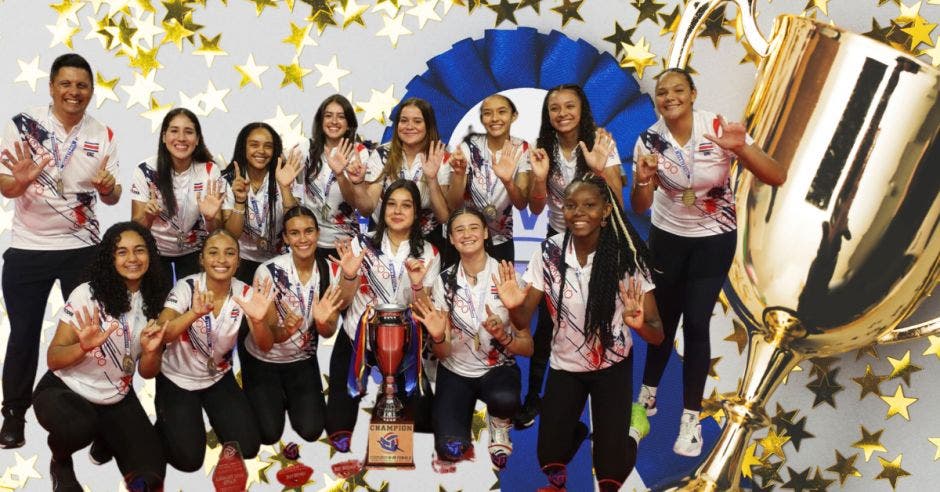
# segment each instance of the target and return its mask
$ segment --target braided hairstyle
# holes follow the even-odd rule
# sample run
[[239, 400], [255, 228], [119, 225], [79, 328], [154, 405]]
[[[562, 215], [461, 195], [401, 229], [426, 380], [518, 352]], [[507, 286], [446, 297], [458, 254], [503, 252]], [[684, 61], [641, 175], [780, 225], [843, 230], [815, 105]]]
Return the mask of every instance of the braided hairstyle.
[[[556, 174], [561, 173], [561, 163], [557, 161], [556, 155], [560, 152], [556, 129], [552, 126], [549, 108], [549, 98], [554, 94], [566, 90], [574, 92], [580, 101], [580, 118], [578, 128], [578, 140], [583, 141], [588, 149], [593, 149], [595, 141], [595, 132], [597, 128], [591, 111], [589, 102], [586, 95], [581, 87], [575, 84], [562, 84], [551, 89], [547, 92], [543, 102], [541, 124], [536, 146], [545, 150], [549, 158], [549, 178]], [[575, 174], [576, 178], [582, 176], [590, 170], [584, 157], [577, 146], [574, 151], [577, 157], [577, 162]]]
[[273, 148], [272, 157], [266, 165], [268, 181], [267, 185], [268, 203], [266, 231], [265, 235], [271, 242], [271, 247], [273, 247], [279, 232], [279, 225], [276, 220], [277, 209], [276, 198], [279, 193], [276, 172], [278, 159], [283, 155], [283, 143], [278, 133], [269, 124], [261, 122], [254, 122], [247, 125], [241, 129], [236, 139], [232, 157], [232, 162], [222, 175], [231, 184], [235, 177], [235, 169], [234, 162], [240, 162], [241, 177], [247, 179], [247, 167], [249, 166], [247, 152], [247, 142], [250, 135], [256, 129], [266, 130], [272, 138]]
[[149, 267], [142, 277], [140, 284], [140, 292], [142, 296], [144, 314], [150, 319], [157, 319], [163, 307], [164, 301], [170, 289], [169, 279], [165, 278], [163, 269], [159, 265], [159, 255], [155, 240], [148, 229], [135, 222], [118, 222], [109, 228], [104, 235], [88, 271], [90, 285], [93, 297], [104, 307], [104, 312], [115, 319], [131, 309], [130, 296], [124, 279], [120, 276], [115, 267], [115, 251], [122, 233], [129, 231], [138, 234], [144, 241], [149, 255]]
[[[614, 341], [611, 329], [619, 291], [619, 282], [628, 273], [632, 275], [639, 273], [644, 274], [650, 271], [650, 256], [648, 248], [634, 228], [624, 216], [611, 190], [602, 177], [593, 173], [587, 173], [574, 179], [565, 189], [565, 197], [570, 196], [576, 188], [583, 186], [593, 186], [605, 203], [612, 206], [612, 213], [601, 225], [588, 286], [588, 296], [585, 311], [585, 344], [598, 338], [606, 351], [613, 347]], [[556, 326], [560, 326], [561, 305], [564, 299], [563, 294], [566, 282], [567, 263], [562, 259], [560, 266], [561, 283], [556, 314]], [[563, 256], [571, 241], [571, 233], [569, 227], [565, 233], [562, 246]]]
[[404, 179], [397, 179], [384, 191], [381, 200], [380, 211], [375, 233], [371, 240], [373, 246], [377, 249], [381, 248], [382, 240], [386, 232], [387, 225], [386, 218], [386, 205], [392, 193], [397, 190], [403, 188], [408, 191], [412, 199], [414, 208], [414, 215], [409, 234], [409, 246], [410, 250], [409, 255], [415, 258], [421, 258], [424, 251], [424, 240], [421, 229], [420, 220], [420, 212], [421, 206], [420, 193], [415, 182]]

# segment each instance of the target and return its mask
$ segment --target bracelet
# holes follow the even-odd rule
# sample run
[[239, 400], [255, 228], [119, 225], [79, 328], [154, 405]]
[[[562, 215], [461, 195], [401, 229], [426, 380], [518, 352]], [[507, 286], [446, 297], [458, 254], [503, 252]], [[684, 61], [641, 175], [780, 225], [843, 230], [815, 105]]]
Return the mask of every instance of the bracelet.
[[499, 342], [505, 347], [509, 345], [513, 342], [515, 338], [512, 330], [510, 327], [508, 338], [509, 336], [509, 340], [506, 342]]
[[636, 181], [634, 181], [634, 184], [638, 187], [645, 187], [650, 185], [652, 180], [652, 178], [651, 178], [644, 182]]
[[350, 281], [353, 281], [359, 278], [359, 276], [357, 275], [347, 276], [344, 271], [342, 274], [343, 279]]
[[446, 340], [446, 335], [442, 336], [440, 340], [441, 341], [436, 340], [433, 335], [429, 335], [429, 337], [433, 344], [438, 345], [443, 344]]
[[421, 285], [416, 286], [412, 285], [411, 288], [411, 290], [415, 292], [419, 292], [423, 290], [425, 288]]

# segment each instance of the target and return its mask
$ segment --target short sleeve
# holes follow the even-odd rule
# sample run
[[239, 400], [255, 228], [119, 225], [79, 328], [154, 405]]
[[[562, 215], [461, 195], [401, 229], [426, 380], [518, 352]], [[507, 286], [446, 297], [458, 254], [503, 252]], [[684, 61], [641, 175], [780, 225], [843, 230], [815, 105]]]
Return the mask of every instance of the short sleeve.
[[544, 267], [542, 261], [542, 253], [541, 248], [537, 248], [533, 253], [526, 270], [522, 278], [526, 284], [531, 284], [532, 287], [545, 293], [544, 277], [543, 274]]
[[224, 193], [222, 208], [224, 210], [234, 210], [235, 199], [232, 187], [230, 186], [226, 186], [225, 195]]
[[450, 180], [452, 173], [452, 168], [449, 162], [449, 155], [448, 158], [442, 165], [438, 173], [437, 177], [439, 185], [446, 186], [450, 184]]
[[516, 170], [516, 174], [527, 172], [531, 171], [531, 165], [529, 160], [530, 156], [530, 148], [531, 148], [527, 142], [523, 141], [522, 146], [523, 151], [520, 156], [517, 162]]
[[368, 182], [374, 182], [381, 176], [384, 166], [381, 156], [379, 152], [372, 152], [366, 164], [366, 171], [365, 180]]
[[191, 308], [192, 298], [192, 291], [193, 287], [189, 284], [192, 278], [187, 277], [177, 282], [169, 294], [164, 304], [164, 308], [169, 308], [179, 313], [183, 313]]
[[142, 164], [135, 168], [134, 171], [130, 193], [131, 198], [133, 201], [144, 202], [149, 202], [151, 198], [150, 185], [141, 167], [146, 164]]
[[[15, 150], [14, 143], [20, 139], [19, 135], [12, 121], [7, 121], [0, 136], [0, 151], [4, 150], [8, 151], [11, 155], [15, 156]], [[0, 174], [10, 175], [13, 173], [6, 166], [0, 165]]]
[[94, 302], [91, 295], [90, 284], [84, 283], [74, 289], [69, 296], [67, 301], [63, 308], [59, 318], [59, 322], [73, 325], [77, 327], [78, 323], [76, 317], [76, 313], [81, 312], [82, 308], [87, 308], [89, 313], [92, 314], [94, 307]]
[[436, 308], [443, 309], [449, 309], [446, 305], [446, 298], [444, 289], [443, 282], [440, 276], [436, 276], [432, 289], [431, 297], [434, 304]]
[[432, 253], [430, 256], [427, 272], [424, 278], [423, 283], [424, 287], [430, 288], [433, 287], [434, 283], [438, 278], [440, 274], [440, 254], [431, 244], [426, 242], [425, 244], [425, 248], [432, 248]]
[[117, 140], [111, 128], [106, 127], [106, 131], [109, 137], [109, 142], [107, 150], [105, 153], [107, 160], [106, 170], [115, 177], [119, 177], [120, 165]]
[[620, 166], [621, 162], [619, 153], [615, 144], [612, 151], [609, 155], [607, 160], [606, 167]]
[[254, 283], [258, 284], [262, 283], [266, 280], [273, 280], [268, 267], [269, 263], [266, 262], [262, 264], [255, 270], [255, 274], [253, 278]]

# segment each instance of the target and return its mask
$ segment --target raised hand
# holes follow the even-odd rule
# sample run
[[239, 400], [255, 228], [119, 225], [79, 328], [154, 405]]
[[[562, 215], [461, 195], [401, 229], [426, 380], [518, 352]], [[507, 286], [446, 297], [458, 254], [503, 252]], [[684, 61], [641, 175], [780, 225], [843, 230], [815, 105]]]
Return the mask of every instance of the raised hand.
[[453, 174], [458, 175], [464, 175], [467, 173], [468, 161], [462, 150], [462, 146], [458, 146], [455, 152], [450, 155], [449, 163]]
[[168, 320], [161, 325], [155, 320], [149, 320], [145, 328], [141, 331], [140, 338], [140, 345], [143, 353], [152, 353], [158, 351], [163, 344], [163, 335], [168, 325]]
[[706, 133], [704, 137], [710, 141], [718, 145], [724, 149], [729, 150], [733, 152], [737, 152], [746, 145], [746, 128], [742, 123], [736, 122], [727, 122], [723, 117], [718, 115], [721, 132], [721, 136], [713, 136]]
[[404, 265], [407, 270], [409, 278], [413, 289], [423, 285], [423, 281], [427, 273], [427, 266], [423, 260], [414, 258], [409, 258], [404, 263]]
[[5, 148], [0, 155], [0, 162], [11, 171], [17, 187], [24, 189], [30, 184], [35, 181], [45, 167], [52, 162], [51, 156], [47, 155], [42, 159], [38, 165], [33, 161], [31, 149], [27, 142], [23, 141], [14, 142], [15, 157]]
[[432, 141], [429, 145], [429, 150], [427, 158], [421, 163], [423, 173], [427, 178], [432, 180], [436, 179], [441, 166], [442, 166], [446, 150], [446, 145], [440, 141]]
[[240, 166], [237, 161], [232, 161], [235, 168], [235, 176], [231, 185], [234, 198], [236, 202], [244, 203], [247, 199], [248, 193], [248, 180], [241, 174]]
[[289, 188], [303, 169], [303, 164], [301, 158], [299, 149], [295, 147], [288, 155], [286, 161], [283, 155], [279, 157], [277, 163], [275, 171], [275, 178], [278, 184], [282, 188]]
[[351, 184], [356, 185], [362, 184], [365, 180], [366, 169], [356, 153], [355, 160], [344, 170], [347, 178]]
[[505, 324], [501, 318], [493, 312], [487, 303], [485, 307], [487, 318], [483, 323], [482, 326], [491, 336], [495, 340], [502, 345], [505, 345], [511, 341], [505, 329]]
[[352, 252], [351, 239], [337, 239], [335, 245], [339, 259], [331, 255], [328, 259], [340, 265], [343, 275], [348, 278], [359, 275], [361, 265], [365, 255], [364, 249], [357, 255]]
[[428, 300], [420, 299], [416, 299], [412, 305], [412, 311], [414, 318], [424, 326], [432, 338], [439, 340], [445, 337], [445, 331], [447, 324], [448, 313], [435, 308]]
[[115, 323], [108, 329], [102, 332], [100, 322], [100, 313], [99, 309], [96, 305], [91, 315], [84, 305], [81, 311], [75, 311], [75, 319], [78, 324], [76, 328], [80, 347], [84, 352], [88, 352], [102, 345], [117, 328], [119, 324]]
[[550, 167], [550, 163], [548, 155], [544, 149], [537, 148], [530, 151], [529, 158], [531, 167], [531, 171], [535, 177], [542, 181], [548, 180], [547, 179]]
[[631, 277], [626, 285], [622, 279], [619, 283], [619, 290], [620, 296], [623, 306], [623, 320], [626, 325], [635, 330], [639, 329], [643, 326], [644, 320], [644, 307], [643, 302], [645, 294], [641, 289], [641, 281], [635, 277]]
[[327, 160], [327, 162], [331, 170], [337, 175], [344, 171], [350, 164], [350, 154], [354, 151], [355, 143], [345, 138], [340, 140], [339, 144], [330, 151]]
[[101, 162], [95, 176], [92, 180], [93, 185], [100, 195], [109, 195], [113, 192], [116, 185], [116, 179], [107, 169], [107, 165], [110, 156], [105, 156]]
[[194, 285], [192, 300], [190, 310], [194, 312], [197, 316], [204, 316], [214, 311], [214, 293], [208, 290], [201, 291], [198, 279]]
[[314, 316], [314, 320], [318, 328], [325, 328], [335, 321], [343, 302], [341, 294], [341, 289], [335, 286], [330, 286], [320, 297], [316, 298], [312, 307]]
[[638, 156], [636, 160], [635, 181], [641, 183], [648, 183], [650, 179], [656, 176], [658, 169], [659, 155], [657, 151], [651, 154], [643, 154]]
[[579, 141], [578, 145], [586, 161], [589, 168], [597, 174], [603, 173], [607, 163], [608, 158], [615, 148], [615, 142], [611, 135], [605, 130], [598, 128], [595, 132], [595, 140], [593, 148], [589, 151], [586, 145], [583, 141]]
[[264, 320], [273, 301], [271, 294], [273, 286], [270, 278], [265, 278], [262, 283], [259, 278], [254, 282], [252, 295], [249, 300], [239, 296], [235, 296], [234, 301], [240, 306], [247, 317], [251, 320], [256, 322], [260, 322]]
[[518, 161], [522, 154], [522, 145], [513, 145], [511, 140], [507, 140], [502, 149], [500, 155], [500, 160], [493, 162], [493, 170], [496, 175], [501, 181], [506, 182], [511, 181], [516, 170]]
[[302, 314], [294, 310], [286, 300], [281, 300], [279, 304], [280, 304], [283, 315], [281, 322], [284, 331], [283, 335], [285, 339], [289, 338], [301, 328], [305, 320]]
[[498, 296], [506, 309], [515, 309], [523, 304], [531, 286], [527, 286], [525, 289], [520, 288], [516, 278], [516, 272], [512, 263], [502, 260], [499, 265], [499, 278], [494, 274], [492, 279], [497, 288]]
[[205, 192], [201, 192], [197, 194], [197, 200], [200, 213], [207, 219], [211, 219], [217, 216], [222, 204], [222, 195], [223, 187], [222, 183], [217, 180], [207, 180]]

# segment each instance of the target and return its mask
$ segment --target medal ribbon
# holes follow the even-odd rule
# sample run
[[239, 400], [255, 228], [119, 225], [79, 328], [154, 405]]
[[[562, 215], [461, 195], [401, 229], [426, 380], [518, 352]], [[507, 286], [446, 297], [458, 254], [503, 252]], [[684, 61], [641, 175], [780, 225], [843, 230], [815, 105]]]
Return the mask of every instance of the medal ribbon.
[[[126, 314], [121, 314], [119, 321], [122, 329], [124, 341], [125, 349], [125, 358], [132, 359], [131, 355], [129, 326], [126, 318]], [[122, 360], [121, 367], [122, 371], [125, 371]]]

